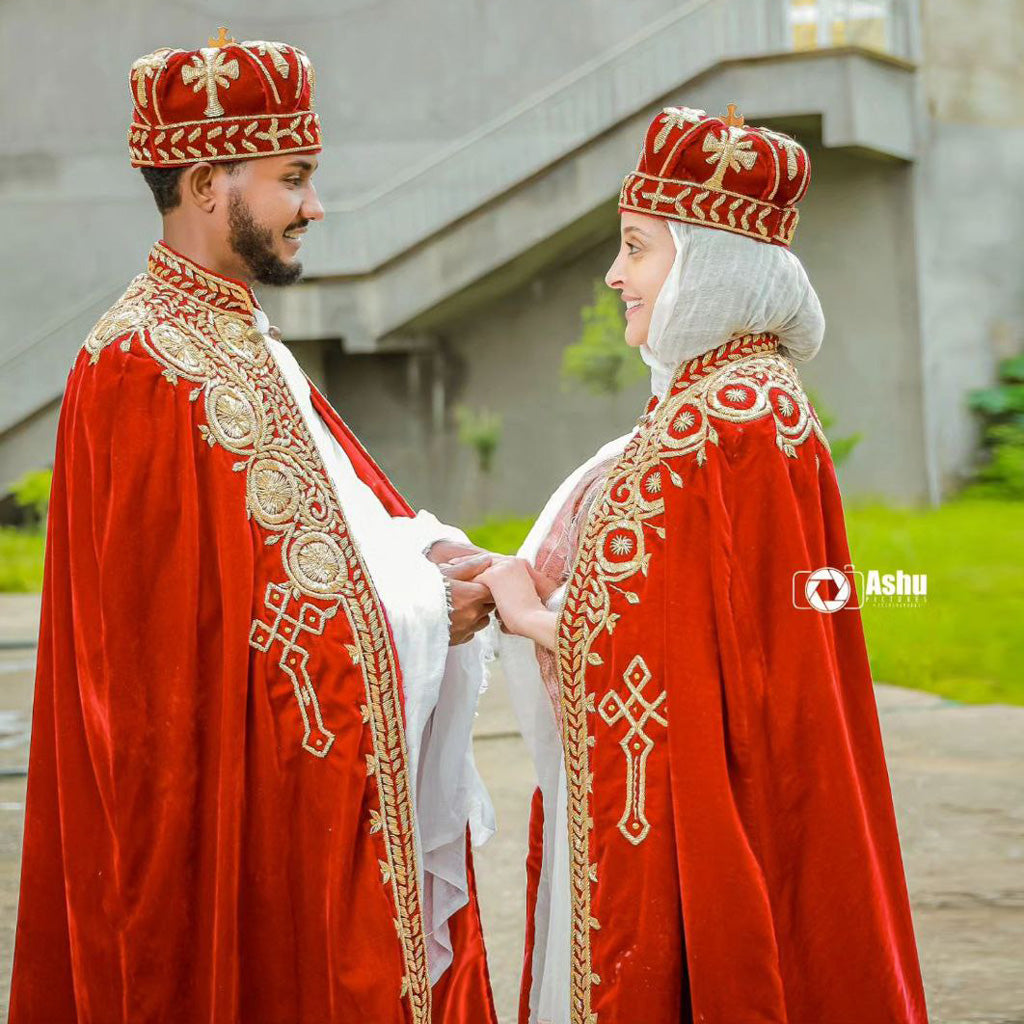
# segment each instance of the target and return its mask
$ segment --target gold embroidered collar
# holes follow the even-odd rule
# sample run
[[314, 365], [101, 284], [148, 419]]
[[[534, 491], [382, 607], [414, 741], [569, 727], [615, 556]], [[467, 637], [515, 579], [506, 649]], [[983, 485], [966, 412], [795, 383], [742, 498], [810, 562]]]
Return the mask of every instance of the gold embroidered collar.
[[669, 395], [677, 393], [699, 376], [704, 376], [723, 365], [754, 354], [770, 354], [778, 351], [779, 341], [777, 336], [768, 333], [746, 335], [732, 339], [722, 345], [680, 365], [668, 390]]
[[254, 319], [255, 310], [260, 307], [251, 289], [242, 282], [210, 271], [172, 249], [164, 241], [155, 243], [148, 256], [148, 273], [163, 284], [184, 292], [194, 299], [222, 311], [241, 315]]

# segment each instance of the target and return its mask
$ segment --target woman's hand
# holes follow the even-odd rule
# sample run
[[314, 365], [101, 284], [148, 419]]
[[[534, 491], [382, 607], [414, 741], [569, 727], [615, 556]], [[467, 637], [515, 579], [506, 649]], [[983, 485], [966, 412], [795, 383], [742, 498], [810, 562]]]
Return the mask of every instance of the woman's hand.
[[546, 608], [538, 593], [530, 567], [523, 559], [505, 558], [496, 561], [476, 578], [476, 582], [486, 585], [490, 590], [503, 626], [508, 632], [529, 638], [550, 650], [554, 650], [557, 624], [557, 615]]

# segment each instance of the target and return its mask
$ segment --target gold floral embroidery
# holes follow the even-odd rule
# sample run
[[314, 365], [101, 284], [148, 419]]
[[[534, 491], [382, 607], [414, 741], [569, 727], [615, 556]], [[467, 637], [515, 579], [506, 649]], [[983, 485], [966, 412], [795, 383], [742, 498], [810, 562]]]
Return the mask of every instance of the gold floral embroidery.
[[315, 686], [310, 677], [305, 637], [320, 636], [329, 620], [340, 613], [348, 620], [354, 640], [347, 651], [363, 675], [366, 697], [362, 712], [373, 745], [366, 772], [375, 778], [380, 811], [370, 810], [370, 832], [382, 834], [385, 855], [384, 885], [390, 889], [405, 967], [401, 997], [408, 1000], [414, 1024], [429, 1023], [431, 996], [422, 921], [413, 820], [399, 684], [394, 653], [383, 611], [302, 414], [251, 318], [252, 303], [246, 288], [208, 273], [158, 244], [150, 255], [150, 272], [135, 279], [119, 302], [101, 319], [84, 345], [93, 363], [113, 341], [128, 338], [157, 361], [169, 383], [191, 382], [190, 401], [202, 400], [205, 417], [198, 430], [211, 446], [219, 446], [238, 458], [232, 469], [246, 474], [246, 512], [264, 533], [266, 543], [279, 549], [283, 581], [269, 583], [264, 594], [264, 614], [253, 619], [249, 642], [256, 651], [277, 655], [277, 664], [292, 683], [304, 728], [303, 747], [316, 757], [326, 757], [335, 738], [322, 718]]
[[[790, 459], [812, 434], [827, 448], [827, 442], [790, 361], [777, 354], [777, 341], [770, 335], [741, 337], [680, 367], [665, 399], [639, 422], [640, 428], [607, 478], [602, 494], [592, 505], [566, 590], [555, 643], [562, 702], [563, 739], [568, 782], [568, 815], [571, 911], [571, 971], [570, 1018], [573, 1024], [597, 1024], [597, 1014], [592, 1011], [591, 990], [601, 982], [592, 965], [591, 930], [600, 926], [592, 913], [592, 891], [597, 882], [596, 865], [590, 861], [592, 771], [590, 749], [596, 741], [587, 718], [598, 711], [607, 723], [620, 707], [606, 692], [599, 706], [587, 686], [587, 669], [604, 663], [594, 644], [605, 633], [611, 634], [626, 608], [640, 603], [641, 597], [628, 583], [648, 573], [652, 554], [647, 548], [648, 533], [664, 540], [664, 486], [685, 486], [678, 460], [690, 455], [697, 470], [706, 463], [708, 446], [720, 441], [713, 421], [745, 422], [772, 417], [778, 449]], [[633, 815], [643, 814], [638, 791], [630, 788], [624, 819], [629, 832]], [[657, 724], [668, 724], [659, 704]], [[636, 670], [644, 671], [635, 658], [626, 673]]]
[[806, 156], [804, 148], [792, 138], [784, 134], [766, 129], [760, 129], [761, 133], [777, 145], [786, 157], [787, 180], [793, 180], [798, 172], [798, 156], [802, 153]]

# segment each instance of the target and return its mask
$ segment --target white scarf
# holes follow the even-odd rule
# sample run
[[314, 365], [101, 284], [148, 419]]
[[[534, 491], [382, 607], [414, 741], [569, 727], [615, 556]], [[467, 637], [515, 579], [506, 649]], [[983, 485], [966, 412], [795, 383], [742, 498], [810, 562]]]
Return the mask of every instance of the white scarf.
[[820, 303], [798, 258], [786, 248], [723, 231], [671, 220], [667, 221], [676, 247], [675, 259], [652, 310], [647, 342], [640, 349], [643, 360], [651, 369], [652, 393], [663, 399], [678, 365], [721, 345], [732, 338], [752, 333], [772, 333], [779, 337], [781, 351], [795, 362], [812, 359], [821, 345], [825, 323]]

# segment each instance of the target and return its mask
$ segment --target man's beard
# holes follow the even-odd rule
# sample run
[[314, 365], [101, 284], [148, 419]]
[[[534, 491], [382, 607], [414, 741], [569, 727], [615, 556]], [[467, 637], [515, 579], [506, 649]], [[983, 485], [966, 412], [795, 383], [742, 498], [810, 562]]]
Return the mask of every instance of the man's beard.
[[[228, 220], [230, 233], [229, 242], [231, 249], [244, 260], [254, 281], [266, 285], [283, 286], [293, 284], [301, 277], [303, 269], [301, 262], [286, 263], [274, 252], [274, 237], [271, 230], [256, 223], [239, 190], [232, 190], [229, 195]], [[305, 226], [306, 221], [291, 226], [296, 227]]]

